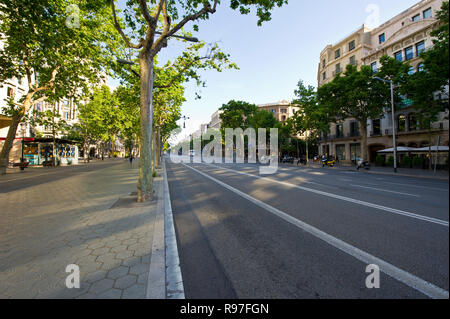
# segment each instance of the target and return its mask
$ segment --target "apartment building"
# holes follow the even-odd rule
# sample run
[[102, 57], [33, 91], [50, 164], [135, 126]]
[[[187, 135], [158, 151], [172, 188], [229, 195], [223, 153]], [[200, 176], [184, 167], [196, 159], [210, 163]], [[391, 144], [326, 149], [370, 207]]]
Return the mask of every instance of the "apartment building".
[[273, 114], [276, 119], [281, 122], [286, 122], [289, 118], [293, 116], [294, 114], [299, 108], [293, 105], [289, 102], [285, 100], [284, 100], [274, 103], [262, 104], [258, 105], [258, 108], [265, 110]]
[[320, 62], [318, 68], [318, 75], [317, 79], [320, 86], [329, 82], [338, 74], [345, 71], [346, 66], [349, 64], [360, 67], [362, 59], [371, 49], [371, 30], [364, 25], [357, 30], [353, 32], [335, 44], [333, 45], [327, 45], [322, 51], [320, 55]]
[[[398, 15], [372, 30], [364, 26], [335, 45], [328, 45], [321, 53], [321, 60], [318, 73], [318, 85], [320, 86], [332, 80], [341, 70], [345, 70], [346, 65], [354, 62], [356, 66], [369, 65], [375, 74], [380, 66], [379, 58], [385, 54], [411, 65], [410, 72], [416, 72], [421, 70], [423, 66], [419, 54], [433, 46], [431, 32], [436, 25], [436, 11], [440, 10], [443, 0], [423, 0]], [[331, 123], [329, 133], [320, 140], [319, 153], [337, 156], [341, 162], [351, 162], [361, 157], [361, 140], [358, 122], [353, 119], [349, 118], [337, 123]], [[398, 105], [395, 113], [396, 131], [398, 138], [398, 146], [420, 147], [429, 146], [428, 130], [421, 129], [415, 115], [415, 111], [412, 104], [406, 100], [402, 105]], [[386, 110], [382, 118], [370, 119], [367, 124], [369, 161], [373, 162], [379, 150], [392, 147], [392, 115], [390, 110]], [[440, 145], [449, 145], [449, 121], [445, 118], [449, 115], [442, 113], [437, 122], [432, 124], [432, 145], [440, 136]]]

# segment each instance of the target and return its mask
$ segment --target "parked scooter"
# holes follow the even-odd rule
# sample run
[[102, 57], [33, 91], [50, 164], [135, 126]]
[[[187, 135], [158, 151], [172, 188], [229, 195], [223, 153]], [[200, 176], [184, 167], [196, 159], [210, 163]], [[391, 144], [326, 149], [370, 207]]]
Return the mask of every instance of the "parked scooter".
[[369, 170], [370, 168], [370, 163], [368, 161], [364, 161], [363, 163], [362, 159], [359, 159], [357, 162], [357, 170], [361, 169], [359, 168], [365, 168], [363, 169]]
[[324, 156], [323, 155], [321, 160], [322, 164], [322, 167], [329, 166], [329, 167], [333, 167], [335, 163], [335, 159], [331, 156], [330, 157]]

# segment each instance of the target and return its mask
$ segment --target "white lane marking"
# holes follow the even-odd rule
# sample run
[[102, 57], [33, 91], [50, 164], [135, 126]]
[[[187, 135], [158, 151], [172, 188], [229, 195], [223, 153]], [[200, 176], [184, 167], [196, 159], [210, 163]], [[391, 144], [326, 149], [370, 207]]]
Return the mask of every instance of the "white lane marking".
[[449, 190], [450, 189], [438, 188], [436, 187], [422, 186], [407, 184], [398, 183], [390, 182], [382, 182], [384, 183], [403, 186], [410, 187], [412, 187], [424, 189], [436, 190], [441, 191], [448, 192]]
[[321, 195], [357, 204], [364, 206], [373, 208], [404, 216], [437, 224], [449, 227], [449, 222], [447, 221], [434, 218], [417, 214], [404, 211], [397, 209], [362, 201], [351, 198], [338, 195], [314, 189], [304, 187], [285, 182], [280, 181], [266, 177], [259, 176], [243, 172], [233, 170], [211, 164], [203, 164], [205, 165], [215, 167], [221, 169], [227, 170], [235, 173], [249, 176], [255, 178], [267, 180], [271, 182], [277, 183], [286, 186], [300, 189], [306, 191]]
[[448, 291], [434, 285], [379, 258], [359, 249], [310, 225], [295, 218], [233, 187], [218, 180], [213, 177], [198, 170], [188, 165], [182, 164], [186, 167], [211, 180], [225, 188], [248, 200], [262, 208], [318, 238], [326, 242], [336, 248], [350, 255], [366, 264], [375, 264], [379, 266], [380, 270], [389, 276], [432, 298], [439, 299], [448, 299], [449, 295]]
[[167, 285], [166, 289], [167, 299], [185, 299], [184, 287], [183, 283], [176, 238], [173, 215], [171, 205], [170, 195], [166, 170], [165, 160], [163, 160], [164, 197], [165, 221], [166, 265], [166, 281]]
[[371, 187], [359, 185], [354, 184], [350, 184], [350, 186], [360, 187], [363, 188], [375, 190], [379, 191], [392, 193], [404, 195], [417, 197], [421, 197], [418, 195], [412, 194], [399, 192], [393, 191], [382, 189]]

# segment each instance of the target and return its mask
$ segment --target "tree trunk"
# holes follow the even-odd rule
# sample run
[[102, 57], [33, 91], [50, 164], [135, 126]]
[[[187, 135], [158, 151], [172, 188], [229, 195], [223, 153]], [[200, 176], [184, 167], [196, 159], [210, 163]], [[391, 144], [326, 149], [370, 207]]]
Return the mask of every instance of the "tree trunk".
[[0, 155], [0, 174], [2, 175], [6, 174], [6, 169], [8, 165], [10, 151], [13, 145], [14, 140], [18, 126], [22, 118], [22, 115], [18, 114], [12, 116], [12, 122], [10, 127], [9, 128], [8, 133], [2, 148]]
[[56, 149], [56, 143], [55, 136], [53, 133], [53, 141], [52, 145], [53, 151], [52, 150], [53, 156], [53, 165], [55, 168], [57, 163], [56, 158], [57, 154]]
[[305, 162], [307, 166], [309, 163], [309, 146], [308, 137], [306, 137], [306, 144], [305, 142], [306, 146], [305, 144], [306, 148], [306, 162]]
[[154, 133], [152, 136], [152, 151], [153, 149], [152, 158], [152, 174], [156, 169], [156, 154], [157, 150], [156, 145], [156, 137]]
[[362, 162], [364, 162], [368, 161], [368, 155], [367, 136], [367, 120], [365, 119], [359, 122], [361, 134], [361, 156]]
[[148, 52], [142, 51], [139, 57], [140, 71], [140, 135], [140, 149], [139, 172], [139, 176], [137, 188], [138, 190], [137, 202], [144, 202], [152, 198], [152, 150], [153, 110], [152, 101], [153, 79], [153, 57]]
[[156, 156], [156, 160], [155, 164], [156, 168], [159, 168], [161, 163], [161, 143], [160, 128], [158, 127], [155, 133], [156, 133], [156, 148], [155, 152]]
[[24, 114], [28, 112], [32, 105], [32, 98], [35, 92], [36, 91], [30, 91], [26, 94], [22, 109], [16, 114], [12, 116], [12, 122], [9, 128], [8, 133], [0, 153], [0, 175], [6, 174], [6, 168], [8, 164], [10, 150], [11, 150], [18, 126]]

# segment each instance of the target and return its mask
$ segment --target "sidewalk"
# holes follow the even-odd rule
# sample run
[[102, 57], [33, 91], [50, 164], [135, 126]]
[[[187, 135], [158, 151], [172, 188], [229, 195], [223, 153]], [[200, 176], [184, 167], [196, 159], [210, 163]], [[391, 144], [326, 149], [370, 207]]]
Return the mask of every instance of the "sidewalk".
[[[110, 167], [92, 170], [35, 186], [27, 187], [9, 192], [0, 192], [0, 200], [2, 207], [0, 213], [0, 298], [147, 298], [152, 288], [149, 283], [157, 281], [165, 283], [165, 264], [160, 272], [153, 273], [161, 278], [149, 278], [149, 272], [152, 267], [152, 251], [164, 250], [164, 242], [159, 242], [155, 247], [154, 238], [164, 238], [164, 223], [157, 223], [164, 215], [163, 171], [159, 170], [154, 182], [156, 193], [156, 200], [142, 204], [136, 202], [137, 162], [132, 169], [127, 161]], [[70, 264], [79, 265], [81, 287], [70, 289], [66, 288], [66, 267]]]
[[[103, 161], [100, 159], [92, 159], [89, 163], [85, 162], [81, 159], [78, 164], [53, 167], [44, 167], [41, 165], [36, 165], [30, 166], [21, 171], [19, 167], [7, 167], [6, 170], [6, 174], [8, 177], [12, 174], [26, 174], [34, 172], [43, 172], [64, 168], [70, 168], [83, 166], [88, 165], [92, 165], [110, 162], [126, 161], [122, 158], [114, 158], [112, 159], [106, 159]], [[6, 175], [1, 175], [0, 174], [0, 178], [1, 178]]]
[[[310, 168], [323, 169], [334, 170], [353, 171], [362, 173], [375, 174], [389, 175], [394, 176], [400, 176], [424, 178], [443, 180], [449, 180], [449, 171], [445, 170], [437, 170], [436, 172], [423, 169], [398, 168], [396, 174], [391, 167], [379, 167], [371, 164], [370, 170], [361, 169], [358, 171], [354, 165], [337, 164], [333, 167], [328, 167], [322, 168], [322, 164], [311, 163], [307, 166], [299, 164], [298, 167], [301, 168]], [[298, 166], [295, 164], [279, 164], [282, 166]]]

